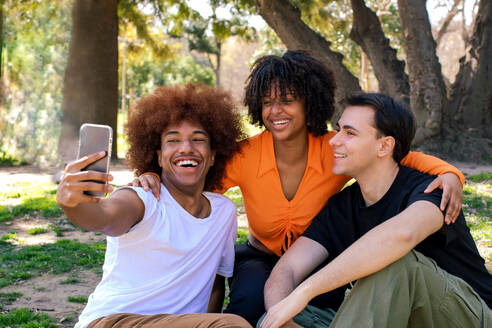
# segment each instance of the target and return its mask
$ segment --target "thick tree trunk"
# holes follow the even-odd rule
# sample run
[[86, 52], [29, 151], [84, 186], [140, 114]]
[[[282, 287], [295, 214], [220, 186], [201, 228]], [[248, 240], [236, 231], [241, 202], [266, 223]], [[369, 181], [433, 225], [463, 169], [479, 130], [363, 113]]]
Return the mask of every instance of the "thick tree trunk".
[[333, 70], [336, 79], [337, 87], [335, 97], [337, 104], [337, 113], [333, 116], [336, 121], [341, 111], [340, 102], [350, 94], [361, 91], [357, 78], [352, 75], [342, 63], [343, 56], [339, 53], [333, 52], [330, 48], [331, 43], [310, 28], [302, 21], [299, 10], [290, 4], [289, 0], [256, 0], [256, 5], [259, 13], [267, 23], [276, 33], [289, 50], [306, 50], [316, 58], [324, 63]]
[[349, 36], [363, 49], [364, 53], [368, 56], [379, 84], [379, 91], [389, 95], [398, 100], [409, 105], [410, 101], [409, 96], [410, 90], [408, 78], [405, 72], [405, 63], [397, 59], [397, 52], [390, 46], [389, 41], [382, 30], [380, 22], [376, 14], [364, 4], [364, 0], [351, 0], [353, 12], [353, 25]]
[[442, 119], [442, 114], [447, 105], [446, 91], [442, 76], [440, 64], [436, 54], [436, 44], [432, 35], [425, 0], [398, 0], [398, 8], [405, 41], [405, 48], [407, 56], [407, 65], [409, 74], [410, 88], [410, 105], [416, 117], [417, 131], [414, 141], [414, 145], [418, 146], [431, 137], [440, 135]]
[[476, 135], [485, 138], [492, 139], [492, 2], [489, 0], [481, 0], [473, 28], [473, 32], [466, 55], [460, 61], [460, 69], [455, 82], [452, 87], [451, 98], [450, 114], [457, 122]]
[[[62, 107], [63, 116], [62, 123], [62, 130], [59, 142], [59, 157], [61, 161], [66, 162], [73, 160], [77, 153], [79, 126], [85, 122], [110, 125], [113, 129], [113, 140], [116, 141], [116, 134], [118, 99], [118, 58], [117, 37], [118, 31], [117, 0], [75, 0], [72, 8], [73, 23], [67, 68], [65, 74]], [[116, 156], [116, 142], [113, 142], [113, 156]]]

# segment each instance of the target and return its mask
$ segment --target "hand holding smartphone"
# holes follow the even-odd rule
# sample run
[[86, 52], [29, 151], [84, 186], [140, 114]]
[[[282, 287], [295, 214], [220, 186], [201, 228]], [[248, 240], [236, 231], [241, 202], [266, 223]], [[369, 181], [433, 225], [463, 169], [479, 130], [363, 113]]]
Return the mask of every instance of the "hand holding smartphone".
[[[111, 156], [112, 136], [113, 132], [111, 126], [104, 125], [90, 124], [86, 123], [80, 127], [79, 147], [79, 152], [78, 157], [79, 159], [85, 156], [103, 151], [106, 151], [106, 156], [88, 165], [81, 170], [83, 171], [96, 171], [105, 173], [109, 173], [109, 164]], [[97, 191], [84, 191], [84, 194], [99, 197], [105, 197], [105, 193]], [[105, 182], [94, 180], [88, 180], [90, 181], [105, 184]]]

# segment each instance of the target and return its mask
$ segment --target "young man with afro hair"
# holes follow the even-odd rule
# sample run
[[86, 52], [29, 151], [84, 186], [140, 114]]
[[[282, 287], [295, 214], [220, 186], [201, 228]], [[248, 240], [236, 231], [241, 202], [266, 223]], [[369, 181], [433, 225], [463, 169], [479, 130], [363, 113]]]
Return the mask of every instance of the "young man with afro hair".
[[113, 180], [110, 174], [82, 170], [87, 165], [105, 156], [104, 152], [84, 157], [68, 165], [57, 192], [57, 201], [71, 222], [87, 230], [104, 232], [107, 236], [107, 246], [102, 280], [91, 295], [75, 327], [105, 328], [112, 327], [251, 327], [245, 320], [236, 315], [204, 312], [221, 312], [224, 295], [224, 279], [232, 275], [234, 260], [234, 244], [237, 232], [236, 211], [232, 202], [224, 196], [209, 191], [220, 188], [226, 164], [239, 149], [236, 141], [242, 137], [240, 119], [228, 94], [218, 89], [189, 84], [184, 87], [160, 87], [152, 94], [139, 101], [129, 120], [127, 134], [130, 147], [127, 157], [130, 168], [138, 174], [148, 171], [158, 172], [162, 181], [160, 199], [138, 187], [121, 187], [105, 199], [88, 196], [83, 191], [112, 192], [111, 185], [90, 182], [94, 180], [105, 182]]

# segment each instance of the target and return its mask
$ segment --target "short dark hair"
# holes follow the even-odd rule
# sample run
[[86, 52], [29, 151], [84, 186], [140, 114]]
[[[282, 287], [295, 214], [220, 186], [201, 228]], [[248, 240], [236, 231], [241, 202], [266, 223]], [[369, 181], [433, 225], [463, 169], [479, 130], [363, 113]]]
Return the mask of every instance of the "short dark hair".
[[138, 101], [130, 116], [126, 129], [129, 145], [129, 149], [126, 156], [130, 167], [137, 176], [150, 171], [161, 175], [162, 170], [158, 162], [156, 151], [161, 148], [161, 134], [168, 126], [184, 121], [199, 123], [209, 133], [211, 149], [216, 151], [214, 164], [207, 172], [204, 190], [211, 191], [222, 188], [222, 180], [225, 174], [226, 165], [239, 150], [239, 142], [245, 135], [243, 131], [239, 113], [236, 109], [229, 93], [223, 90], [203, 85], [197, 85], [189, 83], [183, 87], [159, 87], [151, 94]]
[[327, 123], [331, 118], [334, 112], [334, 93], [336, 86], [333, 72], [322, 63], [303, 51], [287, 51], [282, 57], [273, 55], [265, 56], [258, 59], [254, 63], [245, 88], [244, 105], [248, 107], [248, 112], [252, 123], [264, 126], [262, 119], [262, 101], [264, 97], [270, 95], [272, 85], [278, 85], [280, 96], [283, 100], [289, 92], [297, 99], [303, 101], [308, 131], [317, 136], [327, 134]]
[[362, 93], [353, 95], [346, 100], [347, 106], [369, 106], [375, 110], [374, 124], [378, 132], [378, 136], [392, 136], [395, 140], [395, 146], [393, 152], [393, 158], [398, 164], [408, 153], [416, 131], [413, 114], [409, 109], [392, 98], [386, 95], [378, 93]]

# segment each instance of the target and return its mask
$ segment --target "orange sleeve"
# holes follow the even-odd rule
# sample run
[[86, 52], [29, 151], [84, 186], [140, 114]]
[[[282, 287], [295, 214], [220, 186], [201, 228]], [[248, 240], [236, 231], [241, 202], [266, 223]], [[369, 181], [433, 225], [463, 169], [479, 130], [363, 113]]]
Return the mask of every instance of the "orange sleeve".
[[232, 160], [227, 164], [224, 176], [222, 180], [222, 188], [214, 191], [222, 194], [230, 188], [239, 185], [240, 177], [241, 153], [236, 153]]
[[400, 164], [404, 165], [421, 172], [433, 175], [441, 175], [445, 173], [452, 173], [457, 175], [463, 186], [465, 182], [465, 178], [463, 174], [457, 168], [446, 162], [436, 157], [419, 152], [409, 152], [402, 160]]

